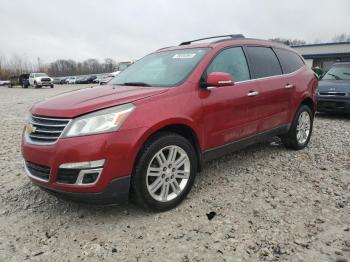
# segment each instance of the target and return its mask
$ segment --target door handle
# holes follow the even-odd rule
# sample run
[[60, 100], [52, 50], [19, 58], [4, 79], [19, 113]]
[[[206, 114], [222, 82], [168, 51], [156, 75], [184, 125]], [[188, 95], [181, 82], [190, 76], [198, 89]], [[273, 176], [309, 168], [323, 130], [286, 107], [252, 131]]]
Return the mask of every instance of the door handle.
[[286, 84], [285, 87], [287, 89], [293, 88], [295, 86], [292, 84]]
[[250, 97], [252, 96], [256, 96], [260, 93], [257, 91], [248, 91], [250, 92], [246, 95]]

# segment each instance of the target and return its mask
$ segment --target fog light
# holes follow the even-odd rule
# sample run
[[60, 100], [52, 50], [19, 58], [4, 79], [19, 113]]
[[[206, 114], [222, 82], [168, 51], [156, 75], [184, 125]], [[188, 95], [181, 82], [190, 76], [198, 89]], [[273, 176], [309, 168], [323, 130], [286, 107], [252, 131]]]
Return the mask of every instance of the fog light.
[[69, 163], [65, 163], [60, 165], [59, 168], [72, 169], [86, 169], [103, 167], [105, 160], [103, 159], [101, 160], [89, 161], [81, 162]]
[[63, 184], [87, 185], [91, 185], [96, 184], [102, 172], [105, 161], [103, 158], [103, 160], [89, 161], [84, 162], [66, 163], [60, 165], [58, 171], [56, 179], [57, 182]]
[[99, 172], [94, 172], [92, 173], [88, 173], [84, 175], [82, 182], [82, 184], [90, 184], [94, 183], [97, 179], [99, 175]]

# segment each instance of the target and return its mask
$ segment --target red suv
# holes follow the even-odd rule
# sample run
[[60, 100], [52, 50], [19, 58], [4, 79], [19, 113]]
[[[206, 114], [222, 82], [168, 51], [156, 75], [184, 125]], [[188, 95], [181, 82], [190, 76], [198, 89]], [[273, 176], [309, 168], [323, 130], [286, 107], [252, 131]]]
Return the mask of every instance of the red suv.
[[143, 207], [155, 210], [167, 210], [179, 204], [189, 192], [194, 182], [195, 176], [205, 162], [272, 136], [280, 136], [285, 146], [296, 150], [304, 148], [310, 140], [316, 103], [317, 78], [307, 66], [301, 56], [289, 47], [271, 42], [244, 38], [241, 34], [215, 37], [198, 40], [221, 39], [213, 42], [192, 44], [197, 40], [182, 43], [178, 46], [161, 49], [142, 58], [113, 79], [105, 86], [99, 86], [65, 93], [36, 104], [31, 109], [31, 116], [23, 133], [22, 148], [26, 173], [34, 183], [50, 192], [75, 200], [105, 204], [126, 200], [130, 194]]

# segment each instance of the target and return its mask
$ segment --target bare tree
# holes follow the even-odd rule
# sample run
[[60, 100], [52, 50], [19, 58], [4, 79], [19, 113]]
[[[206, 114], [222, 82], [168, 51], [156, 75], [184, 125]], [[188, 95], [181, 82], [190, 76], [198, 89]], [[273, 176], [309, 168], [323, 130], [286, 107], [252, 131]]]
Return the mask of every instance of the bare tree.
[[52, 76], [61, 76], [80, 75], [91, 74], [108, 73], [112, 72], [115, 68], [116, 64], [115, 60], [110, 58], [106, 58], [103, 62], [100, 62], [96, 59], [88, 59], [81, 62], [77, 62], [73, 60], [69, 59], [70, 60], [60, 59], [55, 61], [51, 63], [45, 64], [42, 61], [39, 57], [35, 60], [31, 61], [24, 55], [15, 54], [9, 57], [4, 56], [0, 56], [0, 79], [8, 79], [12, 76], [17, 76], [24, 73], [37, 72], [45, 72]]
[[332, 39], [332, 41], [335, 42], [346, 42], [350, 41], [350, 34], [341, 33], [343, 34], [335, 35]]
[[268, 40], [284, 44], [289, 46], [302, 45], [306, 44], [306, 41], [298, 39], [291, 39], [277, 38], [273, 38]]

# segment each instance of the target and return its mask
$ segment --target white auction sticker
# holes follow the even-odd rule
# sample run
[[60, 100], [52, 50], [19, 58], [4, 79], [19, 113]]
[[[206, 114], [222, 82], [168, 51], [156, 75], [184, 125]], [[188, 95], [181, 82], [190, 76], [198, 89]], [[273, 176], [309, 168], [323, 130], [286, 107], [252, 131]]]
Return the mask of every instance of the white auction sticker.
[[188, 54], [184, 53], [186, 54], [176, 54], [172, 57], [175, 59], [180, 59], [184, 58], [185, 59], [192, 58], [197, 54], [193, 53], [186, 53]]

